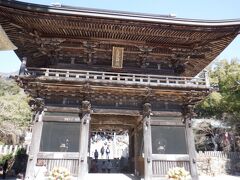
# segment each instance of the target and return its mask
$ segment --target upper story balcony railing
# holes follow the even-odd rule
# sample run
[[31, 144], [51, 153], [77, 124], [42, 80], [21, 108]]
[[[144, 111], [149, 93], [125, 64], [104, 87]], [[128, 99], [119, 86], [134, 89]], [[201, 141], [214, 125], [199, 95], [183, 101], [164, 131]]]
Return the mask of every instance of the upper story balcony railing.
[[29, 76], [50, 78], [55, 79], [63, 79], [73, 81], [85, 81], [99, 83], [109, 83], [123, 85], [135, 85], [156, 86], [183, 88], [203, 88], [205, 89], [210, 87], [207, 76], [204, 77], [206, 78], [192, 77], [171, 76], [155, 75], [134, 74], [128, 73], [103, 72], [97, 71], [72, 70], [61, 69], [41, 68], [28, 68], [27, 72]]

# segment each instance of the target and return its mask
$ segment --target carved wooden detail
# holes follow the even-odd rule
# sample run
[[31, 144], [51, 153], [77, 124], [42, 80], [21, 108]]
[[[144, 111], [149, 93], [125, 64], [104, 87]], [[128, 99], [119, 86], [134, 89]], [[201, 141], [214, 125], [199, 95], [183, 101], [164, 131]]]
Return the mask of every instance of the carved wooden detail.
[[143, 102], [149, 102], [152, 98], [153, 100], [155, 96], [154, 95], [154, 90], [153, 92], [152, 88], [147, 87], [145, 93], [144, 97], [143, 98]]
[[91, 111], [91, 103], [88, 101], [82, 101], [82, 105], [81, 108], [83, 113], [90, 113]]
[[[166, 119], [163, 123], [158, 120], [151, 120], [151, 115], [173, 117], [174, 115], [183, 116], [183, 122], [185, 126], [191, 174], [195, 180], [198, 175], [194, 168], [195, 164], [193, 135], [191, 133], [191, 119], [194, 114], [193, 106], [208, 94], [210, 87], [206, 77], [194, 77], [214, 59], [239, 33], [240, 23], [232, 22], [216, 22], [188, 20], [173, 18], [164, 18], [160, 16], [117, 12], [70, 8], [66, 5], [60, 8], [56, 7], [40, 6], [22, 2], [0, 1], [0, 23], [9, 38], [18, 48], [15, 52], [20, 58], [27, 57], [27, 74], [24, 73], [13, 78], [34, 98], [30, 103], [32, 110], [36, 112], [33, 119], [37, 121], [44, 112], [49, 113], [42, 120], [46, 121], [69, 122], [80, 122], [80, 143], [77, 163], [78, 177], [83, 180], [88, 170], [88, 145], [89, 125], [94, 130], [104, 129], [106, 131], [113, 129], [120, 130], [129, 130], [130, 136], [139, 129], [142, 133], [144, 142], [144, 180], [150, 180], [155, 175], [161, 174], [156, 167], [165, 166], [160, 162], [155, 161], [152, 156], [151, 123], [158, 125], [166, 125], [183, 126], [179, 120], [170, 121]], [[38, 149], [40, 142], [41, 129], [43, 122], [36, 122], [37, 136], [33, 136], [37, 143], [29, 159], [36, 158], [30, 164], [32, 170], [36, 162]], [[33, 171], [26, 173], [32, 177]], [[45, 105], [50, 108], [44, 110]], [[185, 161], [185, 166], [189, 166]]]
[[150, 117], [151, 113], [152, 109], [151, 111], [151, 104], [149, 103], [145, 103], [143, 106], [143, 117]]
[[40, 98], [36, 98], [31, 100], [30, 100], [29, 104], [32, 110], [35, 111], [43, 111], [45, 104], [44, 99]]
[[150, 55], [151, 51], [152, 53], [153, 47], [145, 46], [140, 46], [138, 47], [140, 51], [139, 55], [141, 63], [140, 61], [140, 67], [144, 69], [145, 68], [149, 66], [149, 63], [150, 59], [153, 59], [152, 55]]
[[39, 115], [43, 112], [45, 105], [45, 100], [41, 98], [33, 98], [35, 99], [31, 99], [29, 102], [29, 107], [30, 105], [32, 112], [33, 110], [33, 116], [32, 120], [37, 121], [39, 120]]
[[86, 55], [86, 56], [84, 60], [85, 63], [89, 65], [90, 65], [92, 64], [94, 59], [94, 55], [96, 52], [95, 48], [97, 47], [97, 43], [95, 42], [87, 41], [83, 41], [83, 44], [84, 52]]
[[81, 112], [80, 117], [83, 124], [89, 124], [91, 119], [90, 114], [92, 112], [91, 107], [91, 103], [88, 101], [82, 101], [81, 110]]
[[194, 112], [194, 106], [192, 105], [187, 105], [183, 106], [183, 113], [182, 111], [183, 117], [183, 123], [188, 125], [188, 127], [192, 127], [192, 117], [196, 115]]
[[[28, 66], [39, 67], [56, 66], [61, 60], [61, 58], [71, 61], [72, 56], [82, 63], [78, 66], [71, 66], [71, 68], [81, 68], [80, 66], [86, 64], [89, 69], [92, 63], [97, 65], [103, 69], [111, 71], [112, 46], [124, 48], [124, 56], [126, 53], [126, 67], [122, 67], [125, 72], [131, 72], [134, 70], [140, 72], [144, 69], [155, 74], [171, 74], [170, 69], [175, 70], [175, 74], [182, 74], [190, 76], [194, 76], [208, 64], [235, 38], [239, 31], [239, 25], [219, 26], [215, 26], [210, 23], [203, 26], [200, 22], [190, 26], [188, 20], [182, 21], [180, 25], [177, 19], [172, 19], [173, 23], [161, 22], [161, 17], [153, 18], [160, 22], [154, 23], [136, 20], [128, 20], [116, 19], [111, 12], [106, 13], [113, 18], [105, 18], [102, 16], [96, 16], [99, 12], [89, 12], [90, 16], [60, 14], [56, 13], [50, 13], [46, 7], [39, 8], [33, 7], [32, 12], [28, 9], [33, 5], [21, 3], [21, 8], [16, 8], [18, 4], [1, 2], [0, 11], [0, 23], [11, 41], [18, 47], [17, 54], [20, 58], [27, 57], [29, 61]], [[167, 65], [179, 60], [179, 65], [172, 66], [163, 71], [165, 63]], [[130, 12], [129, 17], [134, 18]], [[160, 64], [163, 69], [159, 70]], [[180, 67], [184, 63], [184, 68]], [[83, 58], [84, 63], [79, 57]], [[117, 14], [122, 15], [119, 11]], [[107, 12], [100, 12], [103, 14]], [[143, 17], [147, 20], [149, 18]]]
[[83, 85], [82, 88], [81, 92], [79, 92], [83, 95], [81, 96], [84, 100], [88, 100], [88, 102], [91, 98], [91, 95], [93, 92], [91, 85], [88, 83], [87, 83]]
[[[27, 76], [16, 77], [16, 80], [21, 83], [24, 88], [34, 97], [45, 97], [48, 104], [53, 104], [58, 105], [64, 103], [64, 105], [75, 107], [79, 102], [87, 100], [91, 102], [93, 106], [99, 107], [107, 109], [108, 108], [141, 110], [143, 103], [151, 102], [153, 111], [165, 111], [172, 110], [179, 111], [181, 104], [194, 104], [207, 95], [209, 89], [205, 86], [205, 82], [204, 78], [192, 78], [172, 76], [163, 76], [117, 73], [90, 71], [79, 71], [56, 69], [33, 69], [29, 68], [28, 71], [29, 75]], [[163, 103], [168, 102], [167, 106]]]

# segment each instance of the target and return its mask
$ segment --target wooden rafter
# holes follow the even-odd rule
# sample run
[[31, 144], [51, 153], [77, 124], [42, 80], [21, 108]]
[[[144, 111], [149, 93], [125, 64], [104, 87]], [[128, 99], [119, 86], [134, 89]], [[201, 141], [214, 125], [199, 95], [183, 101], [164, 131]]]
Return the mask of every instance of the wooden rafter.
[[[56, 8], [20, 3], [13, 4], [0, 2], [0, 23], [13, 43], [19, 48], [16, 52], [20, 58], [25, 56], [28, 57], [28, 66], [35, 66], [42, 67], [56, 64], [62, 56], [67, 59], [71, 59], [71, 57], [83, 57], [84, 61], [79, 61], [81, 65], [85, 64], [91, 68], [90, 65], [94, 64], [106, 69], [111, 68], [111, 52], [112, 46], [124, 47], [124, 58], [129, 60], [123, 65], [123, 69], [126, 73], [131, 71], [131, 67], [140, 73], [143, 68], [156, 74], [161, 72], [156, 69], [162, 67], [166, 64], [170, 69], [176, 66], [175, 61], [184, 65], [185, 71], [170, 71], [167, 73], [179, 73], [183, 75], [193, 76], [197, 74], [219, 54], [238, 34], [240, 27], [240, 23], [236, 21], [223, 22], [210, 22], [189, 20], [185, 20], [174, 18], [165, 18], [158, 16], [141, 14], [137, 14], [91, 10], [87, 9], [68, 9], [68, 7]], [[147, 46], [152, 48], [152, 51], [146, 56], [146, 60], [142, 61], [141, 46]], [[96, 44], [91, 56], [91, 61], [89, 61], [90, 53], [84, 46], [84, 41]], [[30, 11], [27, 7], [31, 7]]]

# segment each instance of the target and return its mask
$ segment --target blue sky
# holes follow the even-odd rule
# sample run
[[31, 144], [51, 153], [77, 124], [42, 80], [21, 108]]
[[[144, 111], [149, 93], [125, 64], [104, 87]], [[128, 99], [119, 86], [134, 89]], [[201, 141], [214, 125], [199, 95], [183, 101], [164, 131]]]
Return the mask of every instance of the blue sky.
[[[240, 19], [239, 6], [240, 8], [240, 0], [200, 0], [196, 1], [192, 0], [57, 0], [23, 0], [26, 2], [41, 4], [49, 5], [56, 2], [66, 5], [70, 5], [74, 6], [96, 8], [114, 10], [118, 10], [134, 12], [149, 13], [158, 14], [162, 15], [175, 14], [178, 18], [201, 19], [215, 20], [228, 19]], [[20, 61], [13, 51], [0, 51], [0, 72], [13, 72], [18, 70], [20, 65]], [[224, 58], [231, 59], [236, 57], [240, 59], [240, 34], [216, 59], [222, 59]]]

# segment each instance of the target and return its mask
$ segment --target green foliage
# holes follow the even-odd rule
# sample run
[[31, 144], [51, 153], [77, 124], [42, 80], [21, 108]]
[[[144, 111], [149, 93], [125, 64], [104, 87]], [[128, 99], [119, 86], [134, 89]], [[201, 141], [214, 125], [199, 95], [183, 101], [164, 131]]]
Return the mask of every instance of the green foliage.
[[14, 167], [10, 167], [14, 170], [16, 174], [21, 173], [25, 173], [26, 171], [28, 157], [26, 153], [26, 150], [23, 148], [21, 148], [17, 150], [16, 155], [10, 154], [0, 156], [0, 165], [4, 165], [7, 159], [9, 164], [11, 164], [12, 162], [13, 166]]
[[0, 164], [2, 164], [3, 165], [7, 159], [8, 160], [9, 160], [13, 158], [12, 152], [11, 154], [7, 154], [7, 155], [0, 156]]
[[17, 148], [16, 156], [26, 155], [26, 149], [24, 148], [19, 148], [18, 150]]
[[232, 117], [227, 120], [240, 119], [240, 112], [239, 114], [240, 106], [240, 59], [233, 59], [230, 62], [224, 59], [215, 63], [213, 68], [209, 71], [210, 83], [214, 85], [218, 84], [219, 90], [218, 92], [214, 92], [210, 94], [207, 98], [198, 105], [197, 104], [196, 110], [199, 116], [208, 117], [219, 117], [224, 118], [227, 113], [227, 117]]
[[202, 117], [208, 117], [217, 116], [221, 115], [222, 111], [222, 99], [223, 99], [222, 95], [218, 92], [213, 92], [203, 101], [199, 104], [197, 106], [198, 111], [198, 115]]
[[13, 80], [7, 80], [0, 78], [0, 96], [9, 95], [15, 95], [19, 93], [20, 92], [20, 88], [17, 85]]
[[[8, 142], [6, 138], [10, 137], [9, 136], [9, 135], [16, 134], [17, 130], [18, 132], [22, 129], [27, 127], [31, 119], [32, 114], [30, 108], [28, 104], [29, 98], [23, 91], [23, 90], [18, 87], [16, 83], [12, 80], [0, 78], [0, 135], [1, 141], [5, 143]], [[15, 128], [10, 128], [13, 127]]]
[[0, 122], [6, 121], [10, 121], [20, 126], [26, 126], [31, 118], [31, 112], [27, 102], [28, 102], [28, 99], [26, 95], [20, 94], [12, 95], [6, 94], [8, 95], [1, 96], [0, 99]]

